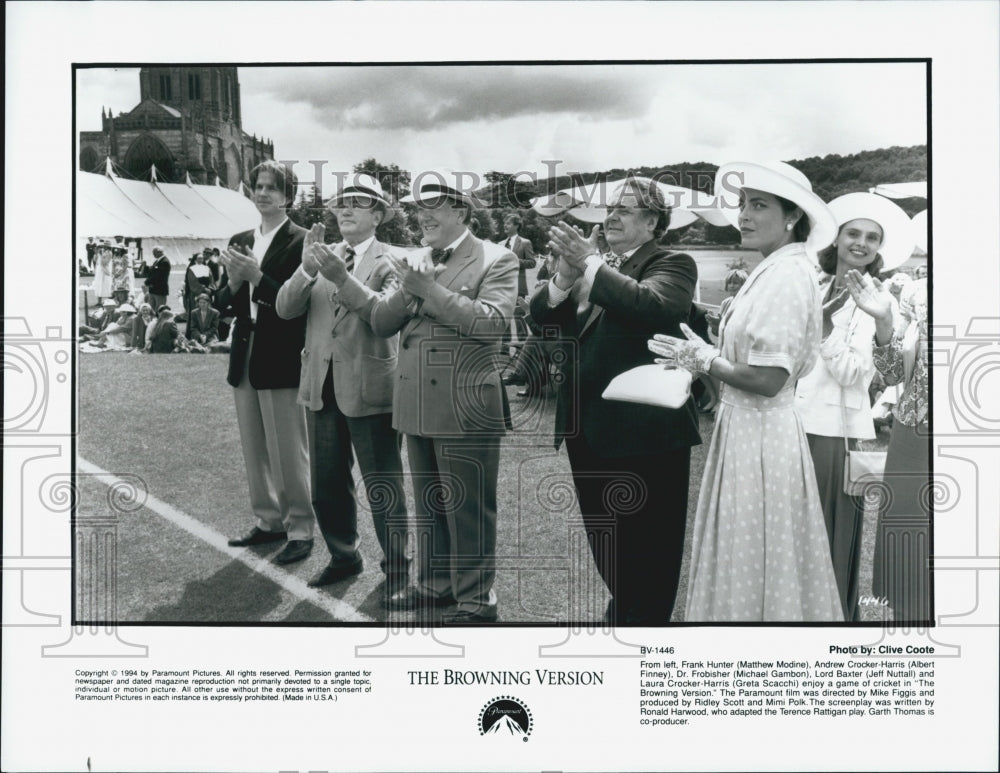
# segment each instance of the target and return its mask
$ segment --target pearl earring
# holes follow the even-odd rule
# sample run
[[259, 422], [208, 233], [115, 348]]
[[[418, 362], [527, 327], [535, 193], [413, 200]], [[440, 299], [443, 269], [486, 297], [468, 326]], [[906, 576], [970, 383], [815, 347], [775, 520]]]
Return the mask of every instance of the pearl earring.
[[787, 231], [791, 231], [793, 227], [794, 226], [790, 223], [787, 223], [785, 227], [786, 232]]

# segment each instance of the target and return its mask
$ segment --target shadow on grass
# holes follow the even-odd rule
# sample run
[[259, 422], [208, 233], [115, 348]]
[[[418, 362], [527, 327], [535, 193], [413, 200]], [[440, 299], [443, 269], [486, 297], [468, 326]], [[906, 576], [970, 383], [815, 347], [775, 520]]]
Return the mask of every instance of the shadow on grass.
[[[283, 602], [279, 587], [255, 572], [239, 561], [232, 561], [220, 570], [204, 579], [189, 582], [185, 585], [181, 596], [176, 603], [152, 607], [144, 618], [148, 621], [163, 622], [225, 622], [258, 623]], [[314, 611], [318, 611], [314, 605], [310, 605]]]

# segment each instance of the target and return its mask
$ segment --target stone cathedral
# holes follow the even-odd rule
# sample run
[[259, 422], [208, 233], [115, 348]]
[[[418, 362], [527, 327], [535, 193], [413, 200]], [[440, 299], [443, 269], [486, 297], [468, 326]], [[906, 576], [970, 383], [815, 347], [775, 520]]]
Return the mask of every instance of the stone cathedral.
[[103, 172], [106, 158], [110, 157], [119, 169], [135, 179], [149, 180], [152, 166], [156, 167], [158, 180], [164, 182], [184, 182], [186, 172], [194, 183], [213, 184], [217, 181], [231, 189], [237, 189], [241, 181], [248, 183], [250, 170], [258, 163], [274, 158], [274, 143], [244, 132], [242, 125], [239, 81], [236, 67], [145, 67], [140, 70], [140, 102], [131, 111], [114, 116], [102, 110], [102, 130], [80, 132], [79, 168], [84, 171]]

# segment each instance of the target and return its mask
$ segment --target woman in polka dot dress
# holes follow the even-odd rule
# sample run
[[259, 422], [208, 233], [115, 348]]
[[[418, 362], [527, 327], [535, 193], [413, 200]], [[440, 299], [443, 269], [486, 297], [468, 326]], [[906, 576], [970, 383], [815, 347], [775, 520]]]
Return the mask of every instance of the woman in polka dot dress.
[[785, 163], [731, 163], [719, 168], [715, 183], [716, 196], [739, 189], [739, 207], [726, 210], [741, 233], [743, 247], [758, 249], [764, 257], [740, 290], [721, 321], [718, 350], [686, 333], [688, 341], [658, 334], [649, 344], [663, 365], [707, 373], [724, 383], [697, 507], [685, 618], [689, 621], [841, 621], [843, 617], [810, 450], [794, 404], [794, 383], [814, 366], [820, 342], [822, 316], [814, 251], [831, 243], [836, 234], [836, 221], [803, 174]]

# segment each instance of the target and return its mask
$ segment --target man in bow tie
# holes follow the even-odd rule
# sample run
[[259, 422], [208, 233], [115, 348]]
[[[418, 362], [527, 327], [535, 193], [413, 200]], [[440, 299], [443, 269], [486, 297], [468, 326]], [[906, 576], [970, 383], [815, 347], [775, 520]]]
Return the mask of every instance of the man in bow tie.
[[375, 531], [383, 553], [381, 567], [386, 577], [385, 589], [389, 595], [407, 586], [406, 509], [399, 436], [392, 424], [392, 388], [397, 356], [398, 336], [378, 337], [369, 325], [373, 304], [398, 285], [388, 258], [389, 246], [376, 239], [376, 228], [391, 221], [395, 213], [376, 178], [362, 173], [351, 176], [329, 204], [335, 215], [343, 241], [335, 245], [324, 245], [325, 228], [317, 223], [306, 236], [302, 264], [277, 294], [277, 314], [290, 319], [307, 312], [306, 336], [298, 401], [308, 409], [312, 499], [318, 523], [331, 555], [328, 565], [308, 583], [315, 587], [337, 582], [362, 572], [355, 485], [352, 469], [356, 455], [372, 512]]
[[393, 261], [401, 283], [398, 290], [375, 303], [371, 315], [373, 331], [386, 337], [400, 333], [400, 351], [393, 398], [393, 426], [406, 435], [408, 459], [413, 480], [418, 538], [418, 582], [388, 598], [389, 609], [415, 609], [426, 616], [432, 607], [456, 605], [442, 615], [442, 622], [457, 624], [487, 623], [497, 621], [497, 599], [494, 591], [497, 503], [500, 439], [504, 432], [503, 396], [499, 372], [500, 339], [513, 311], [517, 289], [518, 260], [505, 248], [478, 240], [468, 229], [474, 203], [471, 197], [440, 175], [425, 175], [410, 197], [402, 199], [417, 204], [417, 217], [426, 245], [432, 247]]
[[283, 283], [300, 267], [305, 230], [289, 221], [285, 212], [295, 198], [296, 182], [293, 172], [277, 161], [265, 161], [250, 173], [251, 190], [262, 221], [259, 227], [233, 236], [222, 258], [230, 281], [216, 293], [215, 304], [223, 316], [235, 316], [227, 380], [233, 389], [249, 491], [250, 505], [257, 522], [248, 533], [228, 541], [230, 546], [241, 547], [288, 541], [274, 559], [280, 565], [305, 559], [311, 551], [314, 516], [309, 490], [306, 421], [304, 409], [297, 402], [301, 365], [300, 355], [305, 337], [305, 318], [281, 319], [275, 309], [276, 296]]
[[629, 178], [611, 192], [603, 229], [611, 253], [598, 254], [598, 225], [587, 240], [579, 231], [561, 222], [550, 229], [551, 247], [558, 256], [556, 275], [534, 293], [530, 305], [532, 317], [540, 325], [557, 325], [562, 339], [572, 341], [559, 386], [555, 430], [556, 448], [565, 440], [584, 523], [597, 567], [612, 597], [604, 616], [605, 624], [657, 626], [669, 622], [678, 585], [686, 519], [691, 446], [701, 443], [696, 410], [691, 399], [679, 410], [602, 399], [602, 394], [613, 377], [634, 367], [652, 363], [646, 343], [651, 332], [680, 331], [680, 323], [687, 320], [697, 284], [697, 269], [692, 257], [662, 249], [657, 243], [669, 225], [670, 210], [656, 184]]

